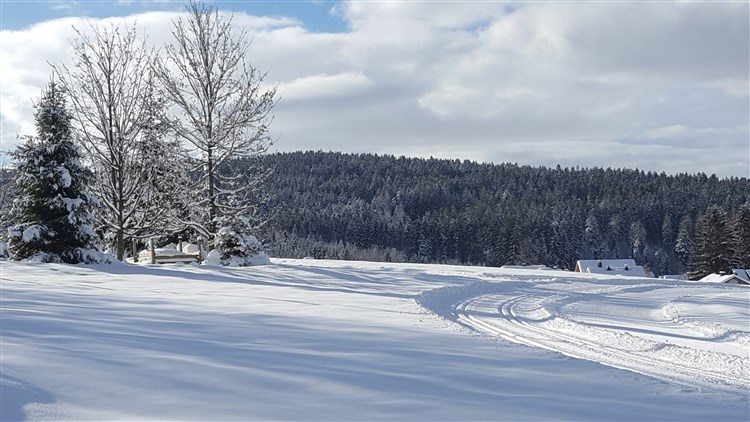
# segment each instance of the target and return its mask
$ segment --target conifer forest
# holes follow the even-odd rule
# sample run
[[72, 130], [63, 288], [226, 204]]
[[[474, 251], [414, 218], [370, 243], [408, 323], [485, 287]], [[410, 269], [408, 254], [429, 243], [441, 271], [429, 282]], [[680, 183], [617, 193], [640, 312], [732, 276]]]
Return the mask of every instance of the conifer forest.
[[[472, 264], [489, 266], [539, 264], [573, 270], [577, 259], [633, 258], [656, 275], [690, 273], [694, 277], [736, 266], [749, 267], [750, 223], [750, 181], [746, 178], [721, 179], [703, 174], [660, 174], [630, 169], [580, 169], [535, 167], [512, 164], [483, 164], [466, 161], [307, 151], [269, 154], [233, 163], [241, 169], [268, 168], [272, 171], [262, 191], [269, 193], [259, 212], [267, 222], [258, 230], [271, 256]], [[699, 263], [718, 254], [724, 258], [718, 269]]]

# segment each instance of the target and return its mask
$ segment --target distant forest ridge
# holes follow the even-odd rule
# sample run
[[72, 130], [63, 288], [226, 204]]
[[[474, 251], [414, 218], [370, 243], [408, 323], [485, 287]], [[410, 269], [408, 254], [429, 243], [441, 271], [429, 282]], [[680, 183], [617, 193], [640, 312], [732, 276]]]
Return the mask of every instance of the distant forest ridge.
[[709, 210], [717, 212], [724, 227], [717, 231], [727, 244], [726, 262], [736, 266], [743, 262], [742, 240], [738, 221], [750, 200], [750, 181], [746, 178], [721, 178], [701, 174], [669, 174], [626, 169], [540, 167], [512, 164], [493, 164], [456, 160], [397, 157], [386, 155], [310, 151], [277, 153], [237, 160], [232, 164], [250, 173], [263, 166], [273, 170], [266, 183], [267, 200], [260, 208], [261, 215], [268, 220], [259, 233], [273, 256], [475, 264], [479, 265], [540, 264], [573, 270], [577, 259], [632, 258], [657, 275], [693, 272], [696, 277], [701, 270], [695, 268], [705, 235], [698, 226]]

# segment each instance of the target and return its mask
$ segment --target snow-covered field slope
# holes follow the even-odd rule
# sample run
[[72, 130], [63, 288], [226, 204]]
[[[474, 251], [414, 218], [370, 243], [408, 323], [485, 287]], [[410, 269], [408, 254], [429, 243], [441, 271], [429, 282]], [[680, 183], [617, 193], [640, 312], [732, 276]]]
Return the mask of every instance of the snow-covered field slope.
[[750, 289], [741, 287], [715, 286], [700, 286], [631, 279], [587, 282], [577, 279], [555, 277], [547, 280], [517, 281], [512, 277], [505, 283], [476, 283], [469, 286], [451, 287], [425, 293], [421, 301], [431, 309], [476, 330], [517, 343], [561, 352], [566, 355], [634, 371], [688, 386], [712, 388], [746, 395], [750, 394]]
[[227, 268], [186, 265], [114, 265], [78, 266], [0, 262], [1, 294], [0, 419], [59, 420], [165, 419], [194, 420], [513, 420], [523, 419], [612, 420], [748, 420], [750, 416], [750, 289], [738, 286], [696, 284], [648, 279], [613, 279], [554, 271], [300, 260], [274, 260], [272, 265], [248, 268]]

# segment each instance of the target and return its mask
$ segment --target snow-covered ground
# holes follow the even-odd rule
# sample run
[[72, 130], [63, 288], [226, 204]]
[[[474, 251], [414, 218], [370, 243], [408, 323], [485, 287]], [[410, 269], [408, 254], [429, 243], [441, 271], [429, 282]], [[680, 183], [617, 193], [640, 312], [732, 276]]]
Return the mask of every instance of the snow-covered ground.
[[270, 266], [234, 268], [175, 264], [161, 266], [120, 264], [88, 266], [0, 262], [2, 347], [0, 356], [1, 420], [60, 420], [165, 419], [220, 420], [514, 420], [522, 419], [613, 420], [746, 420], [750, 419], [750, 288], [638, 278], [627, 279], [542, 270], [275, 259]]

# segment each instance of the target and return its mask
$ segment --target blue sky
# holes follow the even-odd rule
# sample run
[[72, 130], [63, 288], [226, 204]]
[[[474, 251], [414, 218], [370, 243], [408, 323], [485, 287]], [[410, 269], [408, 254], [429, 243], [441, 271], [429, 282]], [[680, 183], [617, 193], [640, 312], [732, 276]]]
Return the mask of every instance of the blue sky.
[[[0, 24], [4, 29], [18, 30], [38, 22], [69, 16], [100, 18], [115, 16], [125, 16], [146, 11], [179, 11], [183, 9], [183, 1], [94, 1], [90, 0], [66, 1], [1, 0], [2, 13]], [[330, 12], [337, 2], [329, 1], [268, 1], [246, 0], [244, 1], [217, 1], [211, 2], [223, 10], [246, 13], [259, 16], [277, 16], [294, 17], [304, 24], [310, 31], [331, 32], [346, 31], [346, 21]]]
[[[530, 2], [522, 4], [496, 1], [310, 1], [214, 1], [220, 9], [234, 12], [237, 29], [247, 29], [254, 39], [247, 60], [267, 74], [266, 83], [278, 85], [279, 98], [271, 128], [276, 151], [323, 150], [464, 159], [549, 166], [633, 168], [670, 173], [701, 173], [750, 177], [750, 2]], [[90, 32], [90, 26], [135, 22], [156, 49], [170, 42], [170, 22], [183, 11], [182, 2], [147, 1], [113, 2], [26, 2], [2, 0], [2, 29], [0, 40], [0, 150], [11, 150], [21, 135], [33, 134], [33, 102], [48, 79], [52, 64], [70, 63], [72, 26]]]

